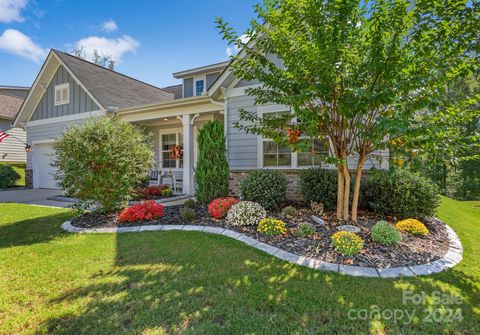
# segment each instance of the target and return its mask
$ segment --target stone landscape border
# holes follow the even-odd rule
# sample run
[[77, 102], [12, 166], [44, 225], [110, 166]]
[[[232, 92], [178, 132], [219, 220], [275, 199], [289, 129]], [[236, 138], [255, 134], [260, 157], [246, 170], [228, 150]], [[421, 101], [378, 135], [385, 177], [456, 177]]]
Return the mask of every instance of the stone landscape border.
[[132, 233], [150, 231], [169, 231], [173, 230], [188, 231], [199, 231], [226, 236], [232, 238], [280, 259], [295, 264], [318, 270], [336, 272], [351, 276], [391, 278], [415, 276], [418, 275], [427, 275], [440, 272], [446, 269], [451, 268], [458, 264], [463, 259], [463, 248], [459, 238], [453, 229], [447, 225], [445, 225], [448, 234], [449, 242], [449, 250], [441, 259], [421, 265], [417, 265], [401, 267], [381, 268], [354, 266], [326, 262], [316, 259], [297, 255], [259, 241], [244, 234], [224, 228], [208, 226], [188, 225], [149, 225], [130, 227], [108, 228], [99, 228], [91, 229], [74, 227], [69, 220], [62, 224], [62, 227], [65, 231], [73, 233]]

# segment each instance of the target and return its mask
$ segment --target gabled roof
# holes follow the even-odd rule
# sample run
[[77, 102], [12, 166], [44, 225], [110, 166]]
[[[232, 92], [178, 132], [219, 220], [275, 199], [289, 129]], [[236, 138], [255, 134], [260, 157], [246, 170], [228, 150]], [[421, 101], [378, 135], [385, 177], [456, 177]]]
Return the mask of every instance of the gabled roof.
[[161, 89], [130, 77], [87, 61], [82, 59], [53, 49], [54, 54], [58, 56], [62, 62], [74, 75], [95, 98], [105, 110], [109, 106], [114, 106], [121, 109], [134, 106], [152, 103], [174, 100], [174, 94], [165, 91]]
[[230, 61], [224, 61], [226, 62], [222, 62], [204, 66], [199, 67], [182, 71], [173, 73], [174, 78], [179, 79], [190, 77], [194, 76], [198, 74], [202, 74], [215, 72], [222, 71], [230, 64]]
[[12, 120], [16, 117], [20, 109], [23, 102], [23, 99], [19, 98], [19, 97], [7, 94], [0, 93], [0, 118]]

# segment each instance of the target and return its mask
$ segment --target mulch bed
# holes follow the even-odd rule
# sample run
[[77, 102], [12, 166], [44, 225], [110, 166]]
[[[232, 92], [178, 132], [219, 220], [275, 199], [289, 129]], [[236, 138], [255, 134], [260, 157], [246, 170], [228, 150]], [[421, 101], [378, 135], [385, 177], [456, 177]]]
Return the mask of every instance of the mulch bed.
[[[294, 228], [301, 223], [314, 223], [312, 219], [312, 212], [307, 208], [300, 209], [298, 217], [293, 218], [285, 217], [279, 212], [270, 212], [269, 216], [281, 219], [286, 222], [289, 229], [287, 236], [270, 237], [257, 233], [256, 228], [248, 226], [240, 227], [226, 225], [225, 220], [216, 220], [210, 217], [205, 207], [197, 207], [196, 212], [196, 219], [189, 223], [183, 221], [178, 213], [181, 206], [166, 207], [162, 220], [140, 223], [143, 225], [156, 225], [160, 224], [177, 225], [191, 224], [223, 227], [243, 233], [258, 240], [296, 254], [316, 258], [327, 262], [370, 267], [384, 268], [423, 264], [439, 259], [445, 255], [449, 248], [449, 243], [445, 226], [442, 222], [434, 218], [423, 220], [430, 232], [426, 237], [418, 237], [402, 234], [402, 240], [397, 246], [383, 246], [373, 242], [370, 237], [370, 229], [377, 221], [385, 218], [366, 212], [359, 212], [358, 222], [354, 224], [362, 230], [358, 235], [365, 241], [363, 251], [351, 258], [345, 257], [334, 250], [331, 241], [330, 236], [337, 231], [336, 227], [345, 223], [336, 221], [335, 213], [328, 213], [322, 216], [326, 224], [321, 226], [316, 224], [316, 233], [314, 238], [305, 239], [296, 237], [291, 234], [290, 228]], [[138, 226], [139, 223], [118, 223], [116, 214], [106, 215], [95, 213], [88, 213], [77, 217], [72, 220], [72, 225], [83, 228], [118, 227]], [[388, 222], [395, 222], [395, 218], [387, 218]]]

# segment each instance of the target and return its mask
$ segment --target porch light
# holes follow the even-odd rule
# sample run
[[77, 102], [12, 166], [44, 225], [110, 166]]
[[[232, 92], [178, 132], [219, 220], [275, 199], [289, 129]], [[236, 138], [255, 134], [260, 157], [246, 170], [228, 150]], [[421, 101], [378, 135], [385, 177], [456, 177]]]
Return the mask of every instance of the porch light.
[[25, 146], [25, 152], [30, 153], [32, 152], [32, 148], [31, 145], [27, 144]]
[[162, 120], [167, 121], [168, 121], [168, 118], [165, 118]]

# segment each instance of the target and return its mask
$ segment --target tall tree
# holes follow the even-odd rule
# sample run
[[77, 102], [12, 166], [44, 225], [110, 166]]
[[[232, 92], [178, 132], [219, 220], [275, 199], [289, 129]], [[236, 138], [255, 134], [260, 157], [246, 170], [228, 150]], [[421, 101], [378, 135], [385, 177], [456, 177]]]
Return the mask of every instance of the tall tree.
[[85, 47], [83, 46], [78, 47], [80, 48], [75, 49], [71, 52], [74, 56], [85, 59], [103, 67], [113, 70], [115, 69], [116, 63], [112, 55], [106, 55], [102, 53], [100, 53], [97, 49], [93, 49], [93, 54], [91, 59], [88, 59], [87, 54], [86, 56]]
[[472, 68], [478, 65], [478, 33], [480, 26], [480, 7], [478, 1], [417, 1], [385, 0], [370, 1], [338, 0], [265, 0], [254, 8], [258, 18], [251, 21], [249, 28], [241, 38], [221, 17], [216, 20], [224, 39], [242, 51], [233, 57], [232, 68], [237, 77], [247, 80], [258, 80], [262, 85], [248, 88], [246, 93], [255, 97], [257, 104], [273, 103], [290, 106], [293, 116], [263, 119], [254, 114], [242, 110], [239, 128], [291, 145], [293, 150], [310, 150], [312, 139], [325, 139], [332, 143], [333, 156], [327, 160], [336, 164], [338, 181], [337, 218], [349, 220], [349, 205], [351, 172], [348, 167], [349, 160], [356, 163], [351, 219], [356, 220], [361, 178], [364, 162], [380, 149], [384, 149], [395, 140], [418, 135], [409, 126], [427, 110], [437, 110], [448, 83], [469, 73]]

